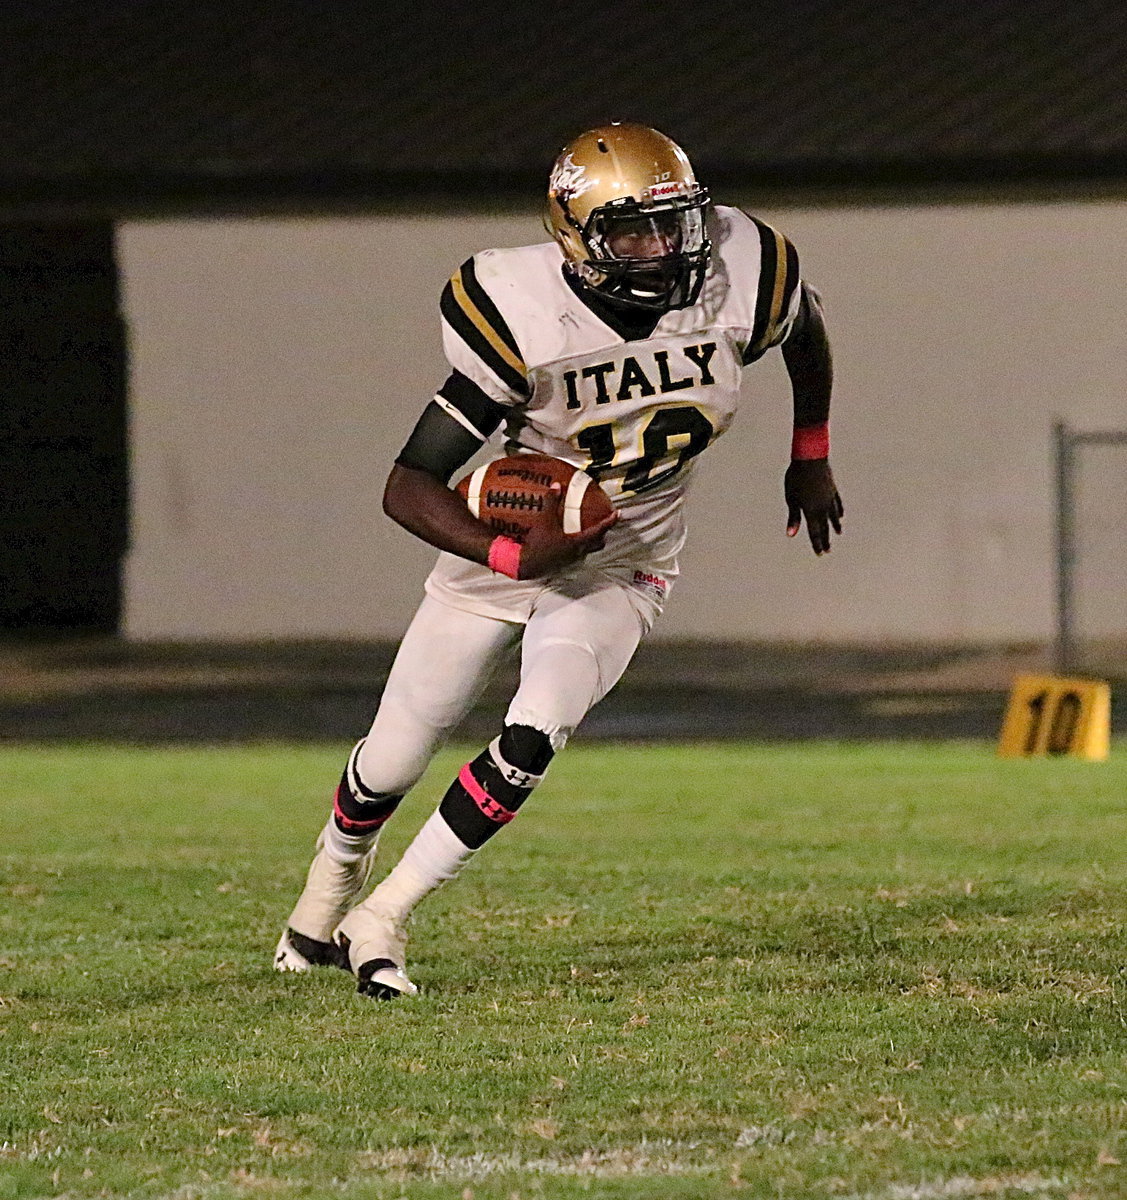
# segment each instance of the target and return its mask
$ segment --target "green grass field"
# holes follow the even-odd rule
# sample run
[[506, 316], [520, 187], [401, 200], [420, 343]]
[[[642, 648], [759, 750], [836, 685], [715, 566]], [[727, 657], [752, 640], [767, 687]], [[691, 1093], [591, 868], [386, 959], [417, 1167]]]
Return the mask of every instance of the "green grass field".
[[[599, 746], [576, 741], [517, 820], [417, 914], [409, 964], [421, 998], [384, 1006], [361, 999], [343, 972], [281, 977], [270, 969], [271, 950], [300, 883], [348, 747], [201, 749], [5, 747], [0, 758], [0, 1197], [493, 1197], [865, 1197], [874, 1200], [1026, 1196], [1098, 1200], [1127, 1196], [1127, 762], [997, 761], [989, 745]], [[385, 862], [407, 843], [462, 758], [446, 752], [385, 832]]]

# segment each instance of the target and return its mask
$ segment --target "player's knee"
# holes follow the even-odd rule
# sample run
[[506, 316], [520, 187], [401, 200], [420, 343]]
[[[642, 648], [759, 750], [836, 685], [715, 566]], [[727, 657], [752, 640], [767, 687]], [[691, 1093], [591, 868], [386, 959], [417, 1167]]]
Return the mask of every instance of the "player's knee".
[[529, 727], [547, 735], [554, 751], [558, 753], [592, 706], [605, 692], [599, 658], [592, 647], [578, 640], [541, 639], [530, 662], [522, 663], [522, 680], [506, 715], [507, 728]]
[[365, 795], [361, 788], [374, 793], [405, 795], [425, 772], [432, 748], [429, 742], [419, 737], [409, 737], [393, 726], [370, 734], [360, 742], [351, 759], [358, 794]]
[[338, 827], [345, 833], [356, 835], [376, 832], [391, 816], [403, 798], [403, 791], [390, 792], [378, 790], [367, 783], [361, 772], [362, 751], [365, 743], [362, 739], [350, 754], [334, 799], [334, 818]]

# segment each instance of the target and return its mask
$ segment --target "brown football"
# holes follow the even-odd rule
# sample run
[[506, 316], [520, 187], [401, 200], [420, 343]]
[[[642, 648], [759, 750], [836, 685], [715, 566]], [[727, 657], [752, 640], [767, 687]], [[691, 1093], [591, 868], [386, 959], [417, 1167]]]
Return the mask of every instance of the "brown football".
[[518, 454], [496, 459], [480, 466], [460, 481], [455, 487], [474, 515], [502, 534], [521, 541], [529, 530], [546, 519], [546, 500], [554, 483], [561, 487], [558, 517], [565, 533], [577, 533], [605, 517], [612, 511], [611, 501], [590, 475], [565, 461], [543, 454]]

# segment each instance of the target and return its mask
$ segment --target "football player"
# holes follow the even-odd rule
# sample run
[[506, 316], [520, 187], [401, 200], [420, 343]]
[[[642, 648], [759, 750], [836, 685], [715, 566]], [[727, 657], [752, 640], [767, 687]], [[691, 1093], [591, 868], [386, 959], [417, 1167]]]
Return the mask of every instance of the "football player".
[[[332, 964], [352, 971], [362, 993], [382, 1000], [416, 992], [405, 970], [406, 926], [414, 907], [515, 816], [588, 710], [615, 685], [667, 599], [684, 539], [683, 499], [698, 458], [728, 427], [737, 408], [742, 370], [780, 345], [793, 391], [794, 430], [784, 488], [788, 536], [805, 524], [815, 554], [827, 553], [844, 514], [828, 462], [831, 355], [819, 297], [801, 278], [796, 250], [779, 231], [734, 207], [713, 206], [681, 148], [656, 129], [615, 122], [586, 132], [564, 147], [551, 170], [545, 219], [551, 242], [475, 254], [454, 273], [441, 296], [443, 342], [451, 372], [409, 436], [387, 480], [383, 508], [393, 520], [440, 551], [421, 604], [403, 638], [369, 733], [350, 753], [304, 887], [275, 952], [276, 968], [295, 972]], [[449, 484], [455, 473], [502, 427], [505, 452], [535, 451], [557, 456], [590, 472], [612, 498], [617, 511], [581, 534], [544, 526], [518, 543], [475, 518]], [[381, 828], [470, 706], [496, 660], [519, 641], [520, 681], [496, 738], [463, 768], [401, 858], [363, 901]]]

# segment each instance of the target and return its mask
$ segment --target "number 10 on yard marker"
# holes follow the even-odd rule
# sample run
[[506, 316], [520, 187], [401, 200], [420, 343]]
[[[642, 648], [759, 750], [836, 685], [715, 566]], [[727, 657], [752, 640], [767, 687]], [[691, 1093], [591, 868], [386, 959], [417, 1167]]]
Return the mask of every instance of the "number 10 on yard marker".
[[1110, 687], [1106, 682], [1053, 676], [1019, 675], [1015, 679], [1009, 698], [998, 746], [1000, 757], [1059, 756], [1066, 755], [1100, 761], [1108, 759], [1110, 743]]

